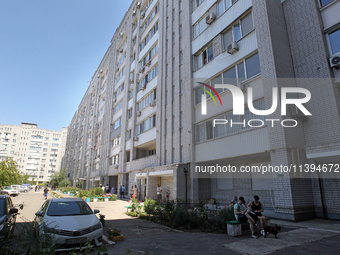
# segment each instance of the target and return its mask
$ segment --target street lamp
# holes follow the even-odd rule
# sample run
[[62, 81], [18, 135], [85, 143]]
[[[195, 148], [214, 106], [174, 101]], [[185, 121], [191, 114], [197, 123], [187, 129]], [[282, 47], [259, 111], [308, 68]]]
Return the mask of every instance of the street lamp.
[[183, 171], [185, 175], [185, 202], [187, 208], [187, 177], [188, 169], [187, 168], [183, 168]]

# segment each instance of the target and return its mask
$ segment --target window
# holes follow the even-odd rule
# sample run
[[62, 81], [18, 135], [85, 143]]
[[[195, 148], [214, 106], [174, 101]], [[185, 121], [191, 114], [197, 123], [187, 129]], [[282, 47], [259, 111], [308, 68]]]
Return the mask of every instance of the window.
[[180, 51], [180, 65], [184, 64], [183, 63], [183, 51]]
[[260, 55], [256, 54], [251, 57], [245, 60], [247, 74], [247, 78], [250, 78], [260, 73], [261, 72], [260, 67], [259, 56]]
[[124, 88], [124, 83], [121, 85], [120, 85], [114, 93], [114, 98], [116, 98], [119, 94], [123, 92]]
[[109, 165], [118, 165], [119, 163], [119, 155], [118, 154], [110, 158]]
[[116, 83], [122, 78], [125, 73], [125, 67], [123, 67], [123, 68], [118, 74], [116, 78]]
[[210, 45], [202, 50], [202, 51], [195, 55], [196, 70], [200, 69], [203, 66], [208, 63], [214, 58], [213, 51], [213, 46], [212, 44]]
[[128, 100], [129, 100], [133, 98], [133, 89], [131, 89], [128, 93]]
[[[253, 77], [261, 73], [258, 52], [256, 54], [246, 59], [240, 63], [235, 66], [233, 66], [227, 70], [213, 78], [213, 79], [204, 83], [209, 84], [213, 87], [215, 87], [215, 84], [229, 84], [234, 85], [240, 82]], [[201, 103], [201, 95], [206, 93], [202, 90], [197, 87], [195, 94], [195, 100], [196, 104]], [[215, 88], [218, 93], [221, 93], [227, 89], [223, 89]], [[207, 94], [207, 100], [211, 97]], [[204, 88], [207, 89], [209, 92], [209, 88]]]
[[123, 106], [123, 100], [121, 100], [113, 109], [113, 114], [117, 113]]
[[142, 51], [151, 39], [156, 33], [158, 30], [158, 21], [145, 37], [141, 42], [140, 45], [140, 51]]
[[149, 51], [146, 55], [142, 60], [141, 63], [141, 67], [143, 67], [157, 54], [158, 50], [158, 43], [156, 43]]
[[149, 150], [149, 156], [154, 155], [156, 155], [156, 149], [152, 149], [154, 150]]
[[328, 4], [334, 0], [320, 0], [321, 4], [322, 7], [327, 5]]
[[114, 130], [120, 127], [121, 125], [121, 118], [118, 119], [118, 120], [114, 122], [113, 126], [113, 130]]
[[59, 144], [56, 144], [52, 143], [52, 147], [58, 147]]
[[140, 28], [141, 34], [144, 32], [147, 27], [151, 22], [156, 15], [159, 11], [159, 3], [158, 3], [153, 10], [151, 14], [147, 17], [145, 21]]
[[[208, 140], [225, 136], [237, 133], [254, 128], [250, 127], [246, 125], [239, 124], [230, 126], [231, 119], [233, 123], [241, 123], [245, 122], [246, 123], [251, 119], [259, 119], [264, 122], [266, 118], [262, 114], [262, 116], [255, 115], [246, 108], [245, 110], [245, 114], [242, 116], [237, 115], [233, 115], [232, 111], [226, 113], [220, 116], [215, 117], [214, 119], [227, 119], [229, 122], [225, 125], [217, 125], [213, 128], [213, 121], [212, 119], [196, 125], [195, 130], [196, 142], [202, 142]], [[265, 100], [261, 99], [253, 102], [254, 108], [261, 110], [265, 109], [264, 101]]]
[[179, 37], [183, 36], [182, 35], [182, 24], [180, 24], [179, 29]]
[[194, 38], [198, 37], [207, 27], [207, 25], [205, 19], [205, 15], [203, 18], [194, 25]]
[[132, 119], [132, 108], [130, 108], [129, 110], [128, 108], [127, 115], [127, 116], [128, 121], [131, 117]]
[[127, 130], [126, 135], [126, 140], [130, 140], [131, 138], [131, 129], [129, 130]]
[[156, 100], [156, 89], [155, 89], [152, 91], [146, 96], [139, 101], [137, 107], [138, 111], [141, 111], [148, 106], [149, 106], [152, 101]]
[[116, 137], [110, 141], [110, 145], [112, 145], [109, 147], [113, 148], [119, 145], [120, 145], [121, 141], [121, 136], [118, 136]]
[[184, 83], [182, 79], [180, 82], [180, 95], [182, 95], [184, 90]]
[[156, 114], [155, 114], [143, 121], [136, 125], [136, 135], [138, 135], [156, 126]]
[[340, 29], [337, 30], [333, 32], [329, 33], [329, 38], [332, 51], [333, 54], [339, 53], [340, 51]]
[[182, 0], [180, 0], [179, 3], [179, 11], [182, 11]]
[[121, 66], [126, 57], [126, 51], [121, 58], [119, 60], [117, 65], [118, 67]]
[[226, 50], [228, 45], [232, 43], [233, 41], [237, 41], [244, 37], [245, 36], [250, 32], [252, 31], [253, 27], [252, 13], [251, 13], [241, 20], [236, 22], [232, 27], [222, 34], [222, 42], [223, 50]]
[[193, 8], [194, 10], [205, 0], [193, 0]]
[[183, 128], [183, 112], [180, 112], [180, 128]]
[[158, 67], [157, 65], [149, 71], [148, 74], [145, 75], [138, 83], [138, 91], [140, 91], [142, 87], [145, 87], [147, 83], [151, 81], [151, 80], [157, 76], [158, 71]]

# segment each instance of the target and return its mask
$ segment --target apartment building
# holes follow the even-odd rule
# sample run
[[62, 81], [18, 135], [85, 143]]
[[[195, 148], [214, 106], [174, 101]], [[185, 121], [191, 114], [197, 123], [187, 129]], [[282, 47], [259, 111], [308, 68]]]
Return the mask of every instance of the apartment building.
[[[340, 21], [337, 14], [340, 9], [340, 0], [257, 0], [202, 0], [184, 1], [176, 0], [154, 1], [133, 1], [112, 39], [111, 44], [93, 77], [81, 103], [70, 124], [63, 166], [69, 171], [70, 180], [83, 179], [88, 187], [108, 184], [117, 187], [124, 184], [128, 190], [135, 185], [139, 188], [141, 200], [147, 197], [155, 198], [157, 183], [174, 198], [187, 199], [190, 203], [204, 202], [214, 198], [220, 203], [229, 203], [234, 196], [244, 196], [249, 202], [256, 193], [263, 201], [268, 215], [294, 220], [316, 217], [340, 218], [339, 194], [340, 183], [336, 172], [330, 172], [330, 165], [339, 163], [340, 144], [339, 113], [340, 51], [339, 47]], [[278, 88], [279, 94], [282, 87], [297, 87], [309, 90], [313, 98], [303, 105], [313, 114], [307, 117], [296, 107], [288, 107], [284, 116], [279, 108], [268, 116], [253, 113], [255, 109], [260, 110], [271, 109], [273, 102], [273, 88]], [[328, 173], [318, 171], [262, 174], [253, 172], [237, 174], [242, 167], [263, 166], [298, 166], [306, 164], [327, 167]], [[236, 85], [248, 97], [252, 88], [252, 96], [245, 105], [244, 115], [233, 114], [233, 95], [229, 89], [217, 87], [218, 83]], [[217, 166], [234, 166], [237, 173], [199, 174], [196, 167]], [[214, 119], [229, 120], [225, 125], [214, 125]], [[297, 127], [289, 128], [286, 119], [293, 119]], [[291, 93], [292, 98], [304, 97], [297, 93]]]
[[52, 174], [59, 170], [60, 172], [61, 160], [64, 156], [67, 134], [67, 127], [61, 129], [63, 131], [54, 131], [38, 128], [38, 124], [26, 123], [22, 122], [20, 126], [16, 125], [12, 125], [0, 124], [0, 161], [4, 160], [9, 157], [16, 161], [21, 172], [30, 176], [29, 180], [33, 180], [33, 179], [39, 183], [48, 183]]

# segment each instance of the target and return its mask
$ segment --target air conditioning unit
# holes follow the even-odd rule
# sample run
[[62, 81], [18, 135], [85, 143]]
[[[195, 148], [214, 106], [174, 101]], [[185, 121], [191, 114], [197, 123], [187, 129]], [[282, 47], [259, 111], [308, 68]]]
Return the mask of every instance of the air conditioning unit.
[[139, 141], [139, 137], [138, 136], [134, 136], [133, 139], [133, 141]]
[[145, 11], [141, 12], [140, 17], [142, 20], [145, 16], [145, 12], [143, 12]]
[[100, 70], [100, 73], [104, 72], [102, 71], [104, 70]]
[[113, 100], [113, 103], [116, 103], [117, 99], [115, 97]]
[[142, 85], [144, 86], [140, 86], [142, 87], [139, 89], [144, 90], [146, 89], [146, 84]]
[[146, 64], [146, 66], [150, 66], [151, 64], [151, 60], [149, 60]]
[[216, 14], [215, 13], [211, 13], [207, 15], [206, 18], [206, 23], [210, 25], [212, 22], [213, 24], [213, 20], [214, 22], [216, 18]]
[[120, 37], [123, 37], [124, 33], [122, 32], [120, 32], [119, 36], [120, 34]]
[[227, 52], [230, 54], [232, 54], [239, 50], [238, 44], [234, 41], [232, 43], [227, 46]]
[[119, 67], [117, 67], [116, 70], [116, 72], [119, 72]]
[[134, 83], [134, 79], [130, 79], [130, 83], [133, 84]]
[[133, 10], [132, 13], [133, 16], [137, 15], [136, 14], [136, 10]]
[[336, 67], [336, 68], [340, 67], [340, 53], [339, 53], [335, 55], [330, 58], [330, 63], [331, 67]]
[[141, 115], [141, 111], [137, 111], [136, 113], [137, 117], [140, 117]]
[[123, 49], [119, 49], [121, 50], [118, 52], [123, 53]]
[[105, 97], [103, 97], [102, 100], [105, 101]]
[[114, 165], [114, 168], [117, 169], [118, 169], [119, 166], [118, 165]]
[[156, 101], [155, 100], [151, 102], [150, 105], [151, 107], [155, 107], [156, 105]]
[[99, 76], [101, 75], [97, 75], [97, 78], [101, 77]]
[[141, 6], [141, 2], [139, 0], [136, 4], [136, 8], [139, 9]]
[[143, 73], [145, 69], [146, 68], [142, 67], [139, 69], [139, 73]]

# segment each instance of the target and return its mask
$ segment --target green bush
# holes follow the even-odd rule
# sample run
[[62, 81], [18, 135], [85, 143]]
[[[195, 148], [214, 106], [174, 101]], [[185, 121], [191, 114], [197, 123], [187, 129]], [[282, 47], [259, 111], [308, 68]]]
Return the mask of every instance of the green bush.
[[226, 207], [223, 209], [218, 211], [213, 219], [213, 221], [215, 221], [221, 232], [223, 232], [227, 233], [227, 221], [231, 221], [235, 220], [234, 212], [234, 208], [231, 206], [227, 207]]
[[133, 217], [137, 217], [138, 215], [138, 213], [136, 212], [131, 212], [133, 211], [125, 213], [129, 216]]
[[146, 199], [144, 203], [144, 211], [149, 215], [151, 215], [156, 213], [156, 209], [157, 205], [156, 201], [152, 199]]
[[140, 214], [142, 211], [142, 206], [139, 202], [138, 199], [134, 198], [131, 203], [130, 205], [131, 207], [131, 212], [137, 212], [135, 213]]
[[94, 195], [99, 197], [100, 196], [104, 195], [103, 194], [103, 192], [102, 188], [98, 187], [94, 188]]

